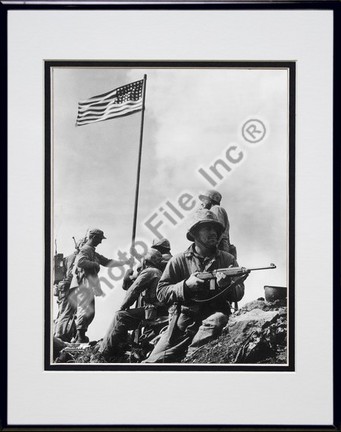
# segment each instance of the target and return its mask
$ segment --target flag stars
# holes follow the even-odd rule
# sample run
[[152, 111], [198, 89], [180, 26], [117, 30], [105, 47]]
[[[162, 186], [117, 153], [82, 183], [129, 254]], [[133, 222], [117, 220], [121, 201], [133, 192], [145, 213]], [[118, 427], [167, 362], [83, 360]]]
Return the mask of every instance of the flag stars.
[[77, 121], [77, 125], [81, 125], [131, 114], [142, 109], [143, 79], [118, 88], [106, 94], [95, 96], [86, 101], [79, 103], [79, 107]]

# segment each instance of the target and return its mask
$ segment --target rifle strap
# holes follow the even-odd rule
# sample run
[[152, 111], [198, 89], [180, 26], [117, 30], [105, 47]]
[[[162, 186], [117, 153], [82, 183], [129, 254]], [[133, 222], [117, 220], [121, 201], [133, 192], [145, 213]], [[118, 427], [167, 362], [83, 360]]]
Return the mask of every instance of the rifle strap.
[[242, 276], [238, 278], [228, 286], [221, 291], [217, 294], [209, 298], [205, 299], [191, 299], [195, 302], [200, 303], [205, 303], [209, 302], [218, 298], [225, 293], [226, 293], [226, 291], [234, 287], [238, 284], [241, 283], [247, 278], [248, 274], [244, 275], [242, 275]]

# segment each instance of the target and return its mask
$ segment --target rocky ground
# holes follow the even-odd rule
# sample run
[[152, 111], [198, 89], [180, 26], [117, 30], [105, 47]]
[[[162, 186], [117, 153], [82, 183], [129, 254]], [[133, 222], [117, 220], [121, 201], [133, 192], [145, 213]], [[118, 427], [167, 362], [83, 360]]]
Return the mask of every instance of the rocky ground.
[[[196, 364], [200, 363], [211, 364], [282, 364], [287, 362], [287, 306], [285, 300], [278, 300], [270, 304], [261, 298], [245, 305], [231, 316], [228, 325], [219, 338], [199, 348], [190, 358], [186, 358], [183, 362]], [[97, 341], [81, 345], [67, 344], [55, 339], [54, 344], [55, 363], [105, 363], [105, 360], [98, 351], [98, 345]], [[115, 362], [132, 363], [139, 362], [133, 351], [128, 351], [123, 357]]]
[[286, 301], [278, 300], [272, 303], [265, 302], [264, 299], [258, 299], [247, 304], [230, 317], [229, 323], [219, 338], [201, 347], [189, 358], [183, 361], [186, 363], [201, 363], [232, 364], [282, 364], [287, 362], [287, 310]]

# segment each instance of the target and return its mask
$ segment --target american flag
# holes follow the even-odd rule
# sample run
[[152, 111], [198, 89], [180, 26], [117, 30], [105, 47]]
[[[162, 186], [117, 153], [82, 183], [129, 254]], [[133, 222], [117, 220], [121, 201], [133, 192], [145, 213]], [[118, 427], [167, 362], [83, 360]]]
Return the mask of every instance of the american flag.
[[136, 112], [142, 110], [142, 102], [143, 84], [144, 80], [139, 80], [120, 87], [103, 94], [85, 100], [78, 103], [78, 114], [76, 124], [78, 126], [111, 119], [128, 115]]

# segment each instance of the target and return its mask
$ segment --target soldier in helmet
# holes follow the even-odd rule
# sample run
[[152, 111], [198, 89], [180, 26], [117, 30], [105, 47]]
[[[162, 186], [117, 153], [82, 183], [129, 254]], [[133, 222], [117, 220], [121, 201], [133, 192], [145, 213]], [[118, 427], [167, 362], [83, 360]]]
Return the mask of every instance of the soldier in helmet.
[[55, 295], [57, 296], [58, 314], [54, 323], [54, 336], [65, 341], [70, 342], [75, 335], [76, 331], [75, 326], [75, 319], [76, 307], [72, 295], [73, 291], [70, 288], [73, 275], [72, 274], [73, 269], [76, 258], [81, 248], [87, 241], [86, 236], [77, 242], [74, 253], [64, 258], [63, 263], [65, 270], [65, 278], [55, 286], [56, 290]]
[[230, 230], [230, 226], [228, 216], [226, 211], [220, 204], [222, 196], [218, 191], [214, 190], [208, 190], [199, 196], [199, 198], [202, 203], [202, 208], [210, 210], [216, 215], [219, 222], [221, 222], [224, 227], [224, 229], [221, 235], [218, 247], [219, 249], [230, 253], [237, 258], [236, 250], [235, 246], [230, 244], [230, 236], [229, 232]]
[[[172, 257], [170, 243], [168, 239], [164, 238], [160, 239], [154, 239], [150, 248], [159, 251], [162, 255], [161, 267], [162, 272], [165, 268], [167, 263], [170, 259]], [[142, 268], [141, 264], [139, 264], [134, 272], [133, 268], [127, 270], [123, 279], [122, 288], [126, 291], [136, 279]]]
[[171, 248], [170, 243], [168, 239], [164, 238], [160, 239], [155, 239], [153, 240], [151, 248], [158, 250], [162, 255], [162, 263], [163, 271], [171, 257], [172, 259]]
[[[219, 336], [223, 327], [227, 324], [230, 311], [229, 301], [240, 301], [244, 294], [244, 284], [236, 283], [233, 289], [224, 291], [220, 297], [208, 296], [209, 289], [208, 282], [196, 277], [197, 272], [208, 271], [224, 268], [239, 266], [233, 255], [218, 249], [218, 241], [225, 228], [212, 211], [205, 209], [199, 209], [195, 214], [187, 233], [187, 239], [193, 242], [186, 251], [174, 256], [169, 262], [159, 282], [157, 289], [157, 298], [161, 303], [170, 307], [171, 320], [168, 329], [161, 337], [151, 354], [145, 361], [149, 363], [158, 362], [178, 362], [186, 355], [191, 355], [198, 347]], [[218, 273], [216, 281], [216, 292], [230, 285], [231, 279], [222, 273]]]
[[[147, 309], [150, 315], [149, 318], [156, 318], [158, 314], [160, 305], [156, 298], [156, 288], [159, 280], [162, 274], [162, 256], [160, 252], [154, 249], [149, 249], [143, 259], [142, 268], [136, 279], [127, 291], [126, 295], [120, 308], [115, 314], [112, 322], [101, 344], [100, 350], [105, 358], [109, 361], [113, 358], [122, 355], [127, 342], [128, 334], [128, 330], [133, 330], [137, 329], [141, 321], [145, 318]], [[140, 307], [129, 309], [141, 295], [142, 301]]]
[[88, 239], [86, 243], [80, 250], [75, 262], [75, 270], [70, 289], [74, 288], [74, 293], [73, 298], [77, 308], [76, 317], [76, 325], [77, 333], [75, 341], [81, 343], [90, 341], [86, 335], [89, 326], [93, 320], [95, 315], [95, 296], [102, 295], [98, 273], [100, 269], [100, 265], [107, 267], [119, 267], [125, 265], [130, 265], [133, 259], [118, 261], [104, 257], [96, 252], [96, 247], [106, 238], [102, 230], [98, 229], [91, 229], [88, 233]]

